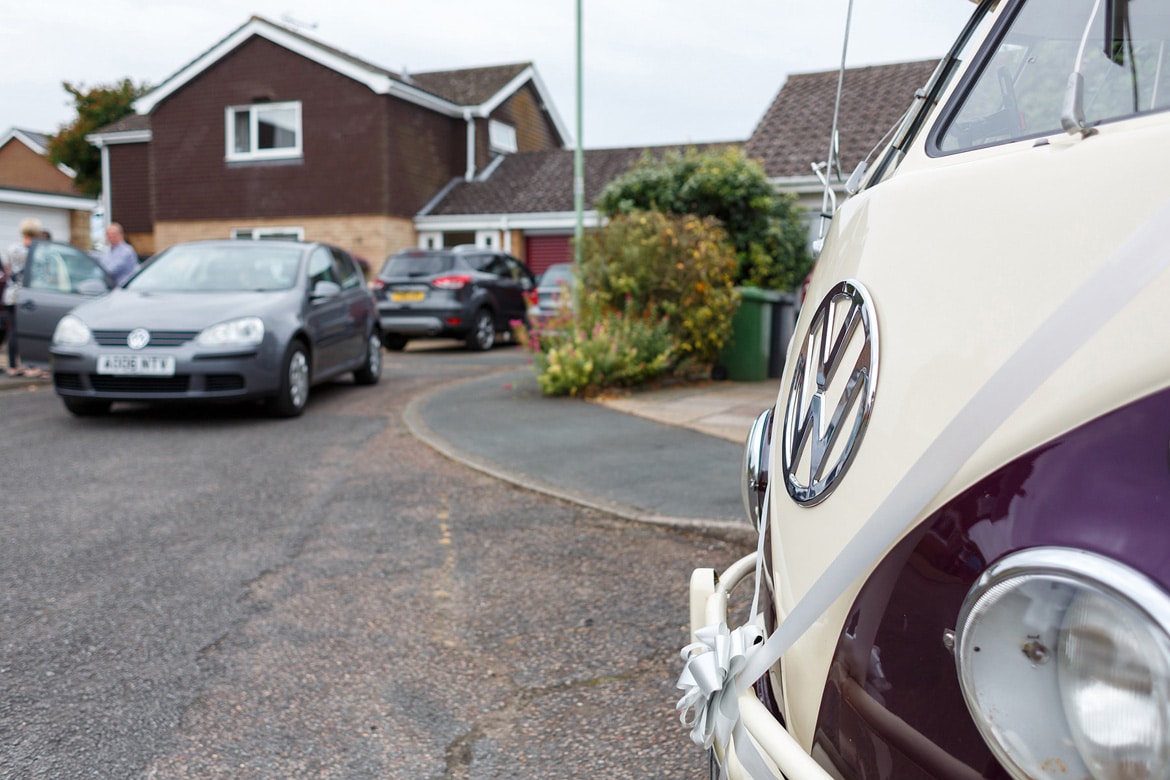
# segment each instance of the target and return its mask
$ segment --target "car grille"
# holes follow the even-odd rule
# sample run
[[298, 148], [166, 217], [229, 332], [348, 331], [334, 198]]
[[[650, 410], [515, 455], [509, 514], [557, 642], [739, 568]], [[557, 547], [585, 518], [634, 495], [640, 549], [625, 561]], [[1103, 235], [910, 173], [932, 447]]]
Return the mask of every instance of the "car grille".
[[57, 388], [80, 391], [84, 389], [81, 379], [81, 375], [76, 373], [64, 373], [54, 372], [53, 377], [54, 384]]
[[[150, 339], [149, 346], [153, 347], [168, 348], [178, 347], [192, 340], [198, 335], [198, 331], [150, 331]], [[130, 330], [106, 330], [104, 331], [94, 331], [93, 335], [96, 341], [100, 346], [113, 347], [125, 347]]]
[[[138, 393], [187, 393], [191, 384], [191, 378], [188, 374], [171, 377], [124, 377], [89, 375], [90, 384], [95, 391], [104, 392], [133, 394]], [[204, 390], [209, 393], [242, 391], [246, 386], [244, 376], [239, 374], [209, 374], [204, 377]], [[65, 390], [76, 391], [85, 391], [86, 387], [81, 374], [69, 372], [55, 372], [53, 378], [55, 387]]]
[[205, 377], [205, 390], [208, 392], [220, 392], [242, 390], [245, 386], [244, 376], [237, 374], [210, 374]]
[[89, 379], [94, 390], [99, 392], [132, 394], [141, 393], [187, 393], [190, 383], [190, 377], [186, 375], [178, 375], [171, 377], [129, 377], [90, 375]]

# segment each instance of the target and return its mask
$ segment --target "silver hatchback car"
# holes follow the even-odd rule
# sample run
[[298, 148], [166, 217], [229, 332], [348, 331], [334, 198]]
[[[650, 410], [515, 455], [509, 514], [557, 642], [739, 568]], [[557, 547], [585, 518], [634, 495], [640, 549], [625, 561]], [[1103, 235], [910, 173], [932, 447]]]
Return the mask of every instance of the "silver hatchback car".
[[121, 287], [77, 307], [58, 322], [50, 346], [54, 387], [69, 411], [77, 415], [105, 414], [116, 401], [156, 402], [265, 400], [274, 415], [290, 417], [303, 413], [311, 386], [352, 371], [356, 384], [375, 385], [381, 375], [381, 341], [375, 303], [353, 258], [343, 250], [325, 244], [276, 241], [211, 241], [178, 244], [157, 255]]

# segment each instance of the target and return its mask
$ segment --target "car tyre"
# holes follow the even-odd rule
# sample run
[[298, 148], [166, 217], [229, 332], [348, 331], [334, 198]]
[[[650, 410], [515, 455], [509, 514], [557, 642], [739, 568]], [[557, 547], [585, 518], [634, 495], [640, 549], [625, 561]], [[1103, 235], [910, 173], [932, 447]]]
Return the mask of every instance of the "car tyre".
[[404, 336], [400, 334], [387, 334], [382, 341], [383, 345], [388, 349], [394, 351], [402, 351], [408, 343], [408, 339]]
[[495, 342], [495, 327], [492, 313], [486, 308], [481, 308], [476, 312], [473, 322], [473, 326], [466, 338], [467, 348], [474, 351], [486, 351], [491, 349]]
[[368, 336], [367, 351], [363, 365], [354, 371], [355, 384], [368, 386], [377, 384], [380, 378], [382, 369], [382, 342], [378, 333], [374, 331]]
[[112, 402], [98, 399], [63, 396], [62, 400], [65, 407], [71, 414], [80, 417], [88, 417], [103, 416], [109, 412]]
[[275, 416], [289, 418], [301, 415], [308, 402], [311, 371], [308, 354], [304, 342], [294, 340], [287, 349], [282, 365], [280, 387], [276, 396], [271, 400], [270, 409]]

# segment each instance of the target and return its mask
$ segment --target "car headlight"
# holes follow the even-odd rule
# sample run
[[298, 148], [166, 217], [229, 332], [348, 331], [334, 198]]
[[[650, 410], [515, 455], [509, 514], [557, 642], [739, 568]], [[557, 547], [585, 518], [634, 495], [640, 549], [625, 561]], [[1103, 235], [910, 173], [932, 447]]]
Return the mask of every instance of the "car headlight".
[[264, 335], [264, 322], [258, 317], [246, 317], [220, 323], [209, 327], [202, 331], [195, 339], [197, 345], [203, 347], [226, 347], [257, 346], [262, 342]]
[[58, 321], [52, 336], [52, 343], [59, 346], [72, 347], [82, 346], [90, 342], [92, 335], [90, 328], [80, 319], [75, 315], [67, 314]]
[[1111, 559], [1075, 549], [1041, 548], [1014, 553], [989, 568], [968, 594], [961, 611], [955, 638], [956, 664], [963, 693], [972, 716], [992, 750], [1016, 778], [1092, 777], [1096, 780], [1166, 777], [1170, 770], [1170, 596], [1143, 575]]

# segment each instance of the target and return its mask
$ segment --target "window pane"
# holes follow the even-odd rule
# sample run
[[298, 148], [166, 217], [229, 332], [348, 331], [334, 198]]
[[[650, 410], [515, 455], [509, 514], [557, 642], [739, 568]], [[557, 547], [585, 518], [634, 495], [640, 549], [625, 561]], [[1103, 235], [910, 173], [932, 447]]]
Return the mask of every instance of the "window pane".
[[249, 121], [250, 112], [246, 110], [236, 110], [232, 112], [233, 116], [233, 151], [237, 153], [247, 153], [251, 151]]
[[1114, 36], [1120, 40], [1109, 56], [1104, 43], [1104, 2], [1093, 16], [1095, 0], [1031, 0], [1020, 11], [940, 140], [940, 147], [946, 152], [1062, 132], [1061, 116], [1066, 88], [1085, 40], [1083, 67], [1085, 120], [1091, 125], [1147, 111], [1170, 108], [1170, 70], [1167, 66], [1170, 41], [1170, 10], [1159, 3], [1126, 3], [1130, 18]]
[[310, 285], [315, 285], [321, 281], [328, 281], [335, 282], [339, 281], [333, 276], [333, 265], [332, 256], [323, 248], [319, 247], [314, 249], [310, 257], [308, 271], [309, 275]]
[[284, 149], [296, 147], [297, 119], [297, 111], [293, 108], [257, 108], [257, 149]]

